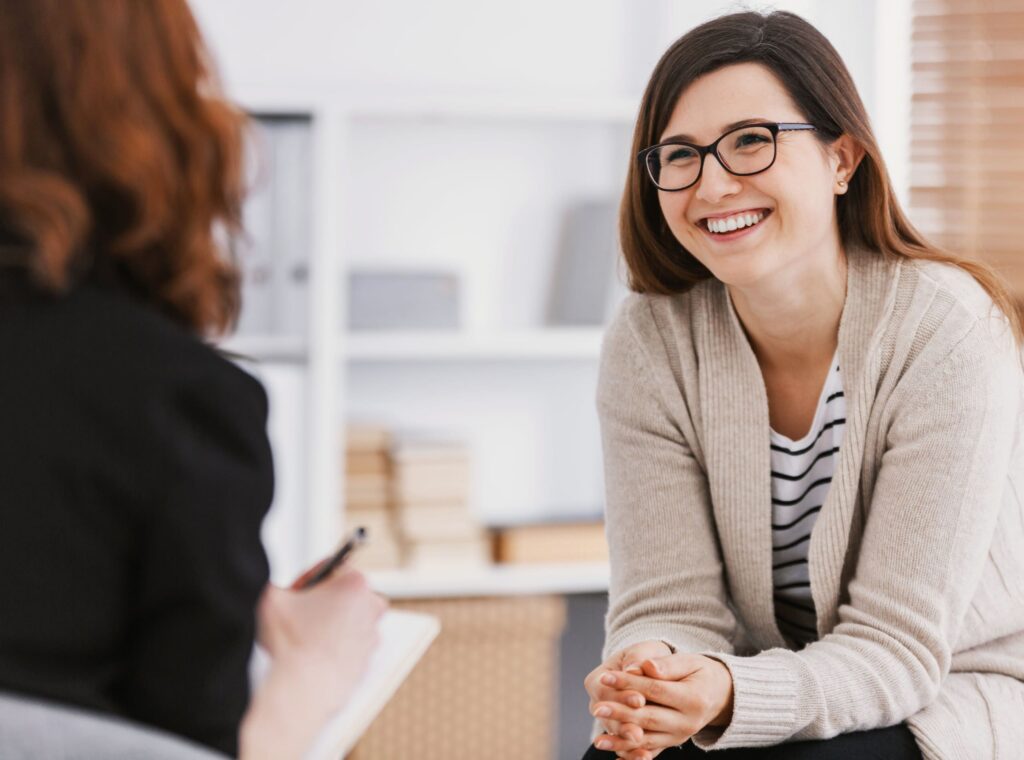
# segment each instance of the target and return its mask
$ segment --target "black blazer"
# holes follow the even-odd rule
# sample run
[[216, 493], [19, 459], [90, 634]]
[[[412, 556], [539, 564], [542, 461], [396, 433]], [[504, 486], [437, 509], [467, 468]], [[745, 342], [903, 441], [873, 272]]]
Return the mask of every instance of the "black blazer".
[[35, 295], [22, 277], [0, 274], [0, 688], [126, 716], [233, 754], [237, 753], [237, 729], [248, 700], [247, 667], [254, 636], [254, 607], [269, 571], [260, 540], [260, 527], [273, 495], [272, 461], [266, 433], [267, 399], [258, 382], [179, 326], [119, 287], [85, 284], [60, 299]]

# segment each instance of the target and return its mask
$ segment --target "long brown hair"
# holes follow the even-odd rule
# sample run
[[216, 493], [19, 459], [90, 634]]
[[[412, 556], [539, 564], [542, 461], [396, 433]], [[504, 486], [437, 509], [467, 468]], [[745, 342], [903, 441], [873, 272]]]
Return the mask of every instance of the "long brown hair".
[[176, 321], [199, 334], [226, 330], [238, 315], [239, 277], [222, 244], [240, 232], [240, 210], [243, 194], [242, 156], [246, 117], [221, 99], [202, 37], [185, 0], [0, 0], [0, 225], [26, 244], [20, 261], [40, 288], [58, 294], [98, 269], [112, 268], [139, 293]]
[[[837, 197], [837, 219], [842, 242], [892, 255], [950, 263], [970, 273], [1009, 319], [1018, 342], [1024, 341], [1024, 321], [1001, 278], [987, 265], [940, 249], [923, 239], [900, 208], [864, 106], [849, 73], [835, 49], [817, 29], [794, 13], [779, 11], [769, 13], [743, 12], [723, 16], [698, 26], [674, 43], [658, 62], [643, 97], [633, 137], [633, 155], [658, 141], [682, 92], [699, 77], [728, 65], [751, 62], [765, 66], [780, 80], [805, 118], [817, 127], [816, 137], [827, 145], [843, 134], [848, 134], [864, 149], [864, 157], [850, 181], [847, 193]], [[671, 233], [658, 204], [657, 191], [637, 161], [631, 162], [620, 212], [620, 235], [632, 291], [673, 295], [712, 275]]]

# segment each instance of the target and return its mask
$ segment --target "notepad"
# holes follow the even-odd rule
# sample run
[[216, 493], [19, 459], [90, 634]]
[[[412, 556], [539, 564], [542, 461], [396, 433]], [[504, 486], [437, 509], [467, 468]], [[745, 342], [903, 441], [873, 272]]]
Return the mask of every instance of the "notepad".
[[437, 618], [425, 614], [389, 609], [378, 623], [379, 642], [370, 659], [368, 669], [346, 706], [329, 720], [306, 755], [305, 760], [341, 760], [351, 749], [398, 689], [440, 631], [440, 624]]

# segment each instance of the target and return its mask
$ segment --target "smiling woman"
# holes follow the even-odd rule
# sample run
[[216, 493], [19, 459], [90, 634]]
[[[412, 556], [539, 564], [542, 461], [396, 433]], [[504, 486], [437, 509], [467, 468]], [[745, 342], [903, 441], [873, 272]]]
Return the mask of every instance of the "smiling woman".
[[601, 729], [586, 757], [690, 758], [721, 750], [725, 758], [954, 758], [1016, 752], [1024, 737], [1018, 716], [1024, 705], [1024, 561], [1014, 549], [1024, 540], [1024, 380], [1020, 360], [1021, 320], [1000, 280], [986, 267], [930, 245], [913, 229], [896, 200], [862, 102], [840, 57], [821, 34], [793, 13], [734, 13], [695, 28], [669, 49], [652, 74], [639, 115], [621, 217], [621, 235], [632, 291], [605, 337], [597, 399], [605, 457], [607, 528], [612, 567], [604, 660], [584, 682]]

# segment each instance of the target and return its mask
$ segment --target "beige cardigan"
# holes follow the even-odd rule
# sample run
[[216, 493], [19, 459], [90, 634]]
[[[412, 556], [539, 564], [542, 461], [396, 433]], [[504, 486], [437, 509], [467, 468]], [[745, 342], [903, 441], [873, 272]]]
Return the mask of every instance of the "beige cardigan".
[[607, 526], [612, 568], [605, 656], [638, 641], [663, 638], [681, 650], [712, 655], [727, 665], [734, 679], [734, 714], [727, 729], [704, 729], [693, 741], [705, 750], [815, 739], [907, 722], [926, 759], [1024, 758], [1024, 373], [1007, 324], [972, 277], [949, 265], [891, 259], [876, 253], [850, 250], [846, 303], [839, 328], [839, 352], [847, 404], [847, 424], [832, 483], [809, 542], [809, 572], [820, 640], [792, 652], [775, 624], [773, 596], [768, 403], [760, 369], [723, 285], [711, 279], [680, 296], [630, 295], [606, 333], [597, 398], [605, 459]]

